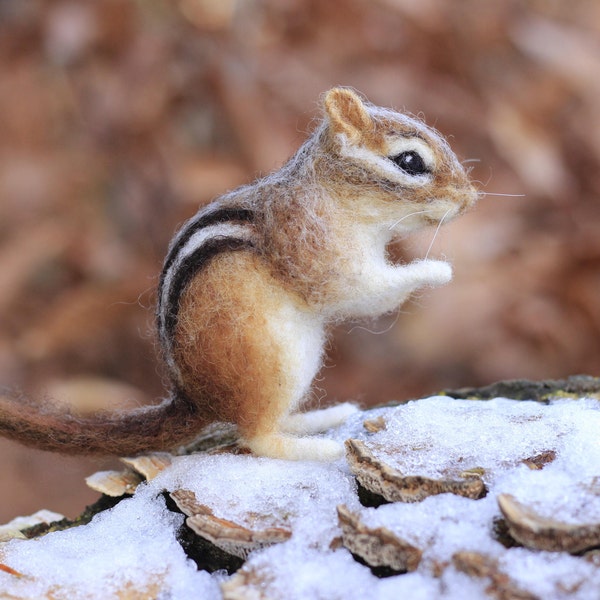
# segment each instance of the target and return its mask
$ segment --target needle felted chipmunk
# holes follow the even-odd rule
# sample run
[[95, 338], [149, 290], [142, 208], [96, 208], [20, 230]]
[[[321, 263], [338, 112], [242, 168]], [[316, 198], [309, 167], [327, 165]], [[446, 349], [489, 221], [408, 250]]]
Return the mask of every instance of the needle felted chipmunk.
[[341, 423], [356, 409], [348, 403], [309, 413], [297, 413], [321, 364], [327, 325], [347, 318], [372, 317], [396, 309], [415, 289], [447, 283], [452, 275], [449, 263], [426, 259], [399, 266], [389, 263], [385, 248], [394, 237], [456, 216], [476, 202], [477, 194], [452, 150], [438, 133], [414, 118], [367, 103], [349, 88], [333, 88], [324, 97], [325, 118], [290, 161], [272, 175], [226, 194], [202, 209], [183, 226], [171, 242], [159, 283], [157, 313], [158, 333], [172, 387], [170, 397], [158, 405], [132, 411], [78, 417], [5, 394], [0, 399], [0, 434], [40, 448], [82, 453], [132, 454], [158, 449], [168, 449], [193, 439], [202, 427], [216, 420], [236, 423], [244, 442], [255, 454], [288, 459], [332, 460], [341, 455], [341, 446], [330, 440], [305, 436]]

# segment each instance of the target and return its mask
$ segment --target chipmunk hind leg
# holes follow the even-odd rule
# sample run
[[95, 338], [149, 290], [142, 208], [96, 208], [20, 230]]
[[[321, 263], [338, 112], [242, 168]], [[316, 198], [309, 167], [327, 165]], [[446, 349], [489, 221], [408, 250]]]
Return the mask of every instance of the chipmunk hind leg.
[[308, 435], [322, 432], [342, 424], [351, 416], [357, 413], [359, 409], [354, 404], [346, 402], [322, 409], [288, 415], [282, 422], [282, 429], [287, 433], [302, 435]]
[[181, 299], [175, 346], [184, 390], [188, 396], [201, 398], [215, 420], [236, 422], [244, 442], [257, 455], [296, 460], [333, 460], [343, 453], [342, 447], [333, 441], [290, 436], [283, 433], [282, 426], [290, 412], [296, 409], [304, 399], [320, 366], [324, 341], [323, 321], [310, 311], [294, 293], [285, 289], [271, 274], [269, 268], [254, 253], [243, 251], [217, 257], [188, 288]]

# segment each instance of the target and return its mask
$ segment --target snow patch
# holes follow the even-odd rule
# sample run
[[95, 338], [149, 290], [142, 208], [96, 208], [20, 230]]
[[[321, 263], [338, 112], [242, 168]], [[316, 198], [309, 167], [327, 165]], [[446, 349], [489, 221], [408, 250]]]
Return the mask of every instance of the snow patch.
[[[332, 464], [286, 461], [226, 454], [179, 457], [150, 483], [141, 485], [134, 497], [97, 516], [90, 524], [29, 541], [15, 540], [0, 546], [0, 562], [26, 576], [20, 578], [0, 570], [0, 591], [19, 597], [115, 598], [121, 590], [149, 591], [149, 597], [221, 599], [221, 583], [240, 576], [198, 571], [175, 538], [184, 518], [166, 509], [163, 491], [189, 490], [218, 517], [254, 528], [283, 526], [293, 530], [289, 541], [252, 552], [242, 569], [256, 594], [283, 599], [342, 598], [483, 599], [490, 579], [472, 577], [458, 571], [450, 562], [454, 552], [471, 551], [489, 556], [518, 589], [548, 599], [585, 599], [597, 596], [600, 585], [600, 567], [585, 558], [515, 547], [507, 549], [494, 537], [494, 522], [501, 517], [496, 500], [499, 493], [510, 493], [542, 515], [570, 523], [600, 523], [600, 402], [594, 399], [560, 400], [545, 404], [504, 399], [477, 401], [435, 397], [391, 408], [383, 408], [356, 415], [328, 436], [341, 442], [349, 438], [362, 439], [377, 457], [409, 476], [455, 477], [465, 470], [480, 468], [489, 493], [484, 499], [472, 500], [448, 494], [432, 496], [416, 504], [393, 503], [374, 508], [363, 508], [358, 501], [356, 484], [344, 459]], [[385, 527], [423, 550], [423, 557], [416, 572], [379, 579], [340, 545], [336, 506], [345, 504], [370, 527]], [[382, 415], [387, 428], [368, 434], [362, 422]], [[541, 470], [533, 470], [522, 461], [544, 454], [550, 456]]]

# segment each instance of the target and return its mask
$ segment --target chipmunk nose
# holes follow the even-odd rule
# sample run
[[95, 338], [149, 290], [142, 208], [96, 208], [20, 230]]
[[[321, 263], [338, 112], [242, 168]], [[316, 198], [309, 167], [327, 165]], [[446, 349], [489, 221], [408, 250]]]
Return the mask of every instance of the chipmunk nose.
[[475, 204], [479, 200], [481, 196], [479, 190], [473, 185], [471, 185], [471, 191], [470, 189], [471, 195], [471, 206]]
[[463, 196], [462, 206], [462, 210], [465, 210], [475, 205], [479, 198], [479, 193], [477, 189], [476, 189], [474, 185], [470, 185]]

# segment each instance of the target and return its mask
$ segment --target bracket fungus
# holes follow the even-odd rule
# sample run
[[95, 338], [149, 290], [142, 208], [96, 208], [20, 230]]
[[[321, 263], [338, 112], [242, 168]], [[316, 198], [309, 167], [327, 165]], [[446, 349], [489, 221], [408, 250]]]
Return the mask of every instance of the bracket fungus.
[[450, 493], [473, 499], [481, 498], [485, 493], [485, 486], [482, 480], [475, 472], [471, 472], [463, 479], [437, 479], [416, 475], [404, 475], [398, 470], [390, 466], [375, 456], [364, 442], [356, 439], [347, 439], [346, 444], [346, 455], [351, 470], [362, 486], [371, 492], [379, 495], [389, 502], [419, 502], [430, 496], [439, 494]]

